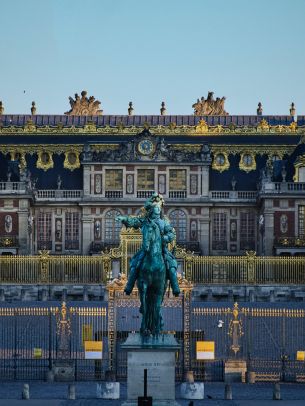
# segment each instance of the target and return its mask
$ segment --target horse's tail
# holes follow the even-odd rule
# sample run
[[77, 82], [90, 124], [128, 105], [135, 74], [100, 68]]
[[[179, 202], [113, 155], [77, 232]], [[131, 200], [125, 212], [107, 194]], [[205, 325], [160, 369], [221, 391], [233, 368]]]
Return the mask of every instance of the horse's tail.
[[164, 325], [162, 316], [160, 308], [158, 312], [156, 305], [155, 304], [155, 300], [154, 295], [147, 295], [147, 300], [146, 307], [147, 305], [146, 318], [146, 326], [147, 324], [149, 330], [154, 334], [159, 334], [162, 330]]

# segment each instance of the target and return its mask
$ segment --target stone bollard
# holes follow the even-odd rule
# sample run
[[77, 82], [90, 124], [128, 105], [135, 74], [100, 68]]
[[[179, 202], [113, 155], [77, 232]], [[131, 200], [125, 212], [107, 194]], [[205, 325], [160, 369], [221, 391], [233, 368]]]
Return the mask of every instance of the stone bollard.
[[281, 384], [277, 383], [275, 385], [274, 383], [273, 394], [273, 400], [281, 400], [280, 385]]
[[247, 377], [247, 383], [251, 384], [255, 384], [256, 377], [256, 373], [253, 371], [247, 371], [246, 375]]
[[233, 302], [234, 301], [233, 290], [229, 290], [228, 293], [228, 301]]
[[233, 399], [232, 394], [232, 388], [230, 384], [226, 384], [225, 387], [225, 400], [231, 400]]
[[5, 294], [4, 289], [0, 289], [0, 302], [4, 302], [5, 300]]
[[46, 373], [46, 382], [54, 382], [54, 373], [50, 368]]
[[65, 287], [62, 291], [62, 301], [66, 302], [67, 300], [67, 290]]
[[22, 288], [20, 292], [20, 300], [23, 301], [25, 300], [26, 293], [25, 289]]
[[30, 398], [29, 384], [24, 384], [23, 387], [22, 395], [22, 399], [27, 400], [31, 399]]
[[89, 299], [88, 295], [88, 291], [87, 287], [84, 287], [83, 294], [83, 301], [88, 301]]
[[76, 394], [75, 385], [73, 384], [69, 384], [68, 389], [68, 399], [71, 400], [75, 400], [76, 398]]
[[47, 289], [43, 288], [41, 294], [41, 300], [43, 301], [47, 301], [48, 299], [48, 294]]

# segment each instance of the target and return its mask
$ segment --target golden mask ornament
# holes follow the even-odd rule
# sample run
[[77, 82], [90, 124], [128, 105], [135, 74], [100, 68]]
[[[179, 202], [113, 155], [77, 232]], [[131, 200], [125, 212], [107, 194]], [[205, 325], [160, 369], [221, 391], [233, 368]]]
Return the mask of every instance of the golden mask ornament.
[[38, 151], [38, 157], [36, 165], [37, 168], [42, 169], [45, 171], [46, 171], [54, 167], [54, 164], [52, 154], [51, 152], [44, 150], [40, 150], [42, 151]]
[[79, 153], [77, 150], [73, 149], [70, 150], [65, 152], [64, 168], [65, 168], [71, 171], [80, 167], [80, 164]]

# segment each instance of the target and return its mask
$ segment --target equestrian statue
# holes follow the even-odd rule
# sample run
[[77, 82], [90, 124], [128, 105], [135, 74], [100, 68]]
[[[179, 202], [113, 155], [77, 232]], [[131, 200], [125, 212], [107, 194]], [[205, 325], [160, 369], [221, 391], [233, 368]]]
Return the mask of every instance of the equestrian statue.
[[168, 244], [174, 241], [176, 236], [175, 231], [163, 213], [164, 200], [162, 196], [156, 192], [145, 202], [144, 209], [144, 214], [141, 216], [119, 216], [115, 219], [121, 222], [127, 227], [131, 227], [135, 229], [141, 229], [142, 235], [142, 245], [140, 250], [131, 258], [128, 280], [124, 290], [127, 295], [130, 295], [136, 282], [138, 288], [141, 306], [140, 311], [142, 318], [140, 333], [144, 336], [152, 335], [157, 336], [161, 332], [163, 325], [161, 311], [161, 307], [165, 293], [169, 282], [174, 296], [179, 296], [180, 292], [177, 276], [177, 262], [175, 258], [174, 253], [169, 250]]

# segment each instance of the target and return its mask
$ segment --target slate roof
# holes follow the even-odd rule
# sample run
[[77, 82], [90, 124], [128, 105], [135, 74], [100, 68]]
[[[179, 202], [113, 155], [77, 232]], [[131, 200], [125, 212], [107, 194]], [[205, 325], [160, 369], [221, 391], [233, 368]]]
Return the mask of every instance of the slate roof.
[[[65, 126], [84, 126], [87, 122], [92, 121], [98, 126], [116, 126], [122, 123], [125, 126], [143, 126], [146, 122], [153, 126], [166, 126], [170, 124], [193, 126], [203, 119], [209, 126], [220, 125], [226, 126], [232, 123], [239, 126], [256, 126], [263, 118], [271, 125], [289, 125], [294, 119], [290, 116], [259, 116], [255, 115], [215, 116], [174, 115], [136, 115], [132, 116], [122, 115], [84, 116], [50, 115], [6, 115], [0, 116], [0, 123], [5, 126], [24, 126], [31, 119], [36, 126], [57, 126], [60, 122]], [[301, 116], [300, 119], [300, 125], [305, 125], [305, 116]]]

